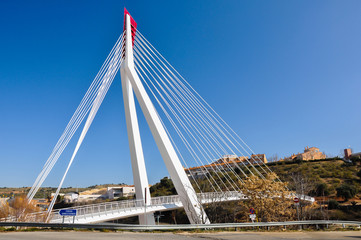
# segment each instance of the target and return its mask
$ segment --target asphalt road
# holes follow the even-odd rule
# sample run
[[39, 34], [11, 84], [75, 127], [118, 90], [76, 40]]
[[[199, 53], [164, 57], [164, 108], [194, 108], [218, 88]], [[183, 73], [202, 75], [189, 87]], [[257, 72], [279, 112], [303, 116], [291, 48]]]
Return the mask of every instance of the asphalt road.
[[340, 239], [338, 240], [346, 239], [350, 240], [355, 239], [361, 239], [361, 231], [346, 231], [342, 232], [231, 232], [209, 233], [195, 234], [197, 233], [145, 233], [123, 232], [114, 233], [88, 232], [14, 232], [0, 233], [0, 240], [61, 240], [65, 239], [80, 240], [111, 240], [119, 239], [126, 240], [130, 239], [141, 240], [145, 239], [168, 240], [188, 239], [191, 240], [204, 239], [219, 240], [240, 240], [244, 239], [251, 240], [283, 240], [288, 239], [292, 240], [297, 239]]

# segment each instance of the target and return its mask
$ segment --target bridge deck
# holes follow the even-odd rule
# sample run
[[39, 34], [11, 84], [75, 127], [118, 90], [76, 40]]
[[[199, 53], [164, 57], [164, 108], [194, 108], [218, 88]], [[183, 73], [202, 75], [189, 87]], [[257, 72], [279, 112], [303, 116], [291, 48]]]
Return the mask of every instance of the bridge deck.
[[[151, 212], [172, 210], [175, 209], [182, 208], [183, 206], [178, 195], [173, 195], [171, 196], [164, 196], [151, 198], [151, 203], [145, 207], [143, 200], [132, 200], [116, 201], [104, 203], [72, 207], [66, 209], [77, 209], [78, 213], [74, 220], [75, 223], [94, 223], [129, 217]], [[197, 194], [200, 203], [204, 204], [214, 202], [232, 201], [246, 199], [242, 193], [236, 192], [211, 192], [207, 193], [203, 193]], [[60, 223], [63, 221], [63, 217], [58, 214], [61, 209], [53, 210], [51, 221], [49, 222], [56, 223]], [[63, 222], [68, 223], [73, 222], [73, 217], [65, 217]]]
[[[171, 196], [151, 197], [151, 203], [145, 207], [143, 200], [128, 200], [116, 201], [94, 204], [70, 207], [70, 208], [57, 209], [52, 212], [50, 220], [50, 223], [74, 223], [95, 223], [108, 221], [140, 215], [146, 212], [149, 213], [159, 211], [164, 211], [182, 208], [183, 206], [178, 195], [173, 195]], [[204, 204], [216, 202], [234, 201], [247, 199], [244, 194], [234, 191], [229, 192], [218, 192], [198, 193], [197, 195], [200, 203]], [[43, 222], [45, 218], [45, 212], [35, 213], [29, 216], [25, 221], [38, 222]], [[64, 217], [59, 214], [59, 211], [64, 209], [77, 209], [77, 214], [75, 217], [69, 216]], [[311, 202], [314, 202], [314, 198], [302, 195], [297, 195], [299, 199]], [[17, 219], [9, 218], [7, 219], [0, 219], [0, 221], [15, 221]], [[291, 196], [288, 198], [292, 198], [295, 196]]]

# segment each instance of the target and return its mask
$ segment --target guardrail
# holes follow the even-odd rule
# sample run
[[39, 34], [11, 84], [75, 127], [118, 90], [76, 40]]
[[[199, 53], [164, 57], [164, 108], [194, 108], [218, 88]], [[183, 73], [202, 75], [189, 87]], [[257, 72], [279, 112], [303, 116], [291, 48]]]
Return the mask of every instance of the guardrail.
[[51, 228], [66, 228], [89, 229], [102, 229], [125, 230], [143, 230], [147, 231], [156, 230], [169, 230], [180, 229], [184, 230], [199, 229], [213, 229], [232, 228], [255, 227], [269, 227], [276, 226], [315, 225], [340, 225], [345, 228], [348, 225], [356, 226], [360, 229], [361, 223], [360, 221], [346, 221], [324, 220], [311, 220], [309, 221], [299, 221], [277, 222], [269, 222], [247, 223], [229, 223], [207, 224], [198, 224], [200, 225], [192, 224], [168, 225], [139, 225], [117, 224], [104, 223], [102, 224], [89, 224], [49, 223], [21, 222], [0, 222], [0, 226], [5, 227], [28, 227]]

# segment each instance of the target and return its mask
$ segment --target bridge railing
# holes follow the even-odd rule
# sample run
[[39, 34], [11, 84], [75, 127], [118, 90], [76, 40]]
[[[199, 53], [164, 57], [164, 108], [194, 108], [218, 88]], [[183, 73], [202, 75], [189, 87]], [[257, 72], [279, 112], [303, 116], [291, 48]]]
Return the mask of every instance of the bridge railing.
[[[116, 201], [96, 204], [77, 206], [63, 209], [77, 209], [78, 213], [76, 218], [96, 217], [103, 214], [125, 211], [131, 211], [137, 209], [143, 209], [145, 205], [143, 200], [130, 200]], [[236, 191], [232, 191], [230, 192], [213, 192], [199, 193], [197, 194], [199, 203], [206, 203], [223, 201], [238, 200], [243, 200], [247, 198], [243, 194]], [[177, 195], [172, 195], [168, 196], [152, 197], [150, 203], [146, 205], [149, 210], [154, 207], [162, 206], [168, 204], [172, 204], [181, 205], [181, 198]], [[63, 217], [59, 215], [60, 209], [52, 211], [52, 220], [56, 221]]]
[[[107, 202], [94, 204], [75, 206], [67, 208], [53, 210], [50, 217], [51, 221], [60, 221], [63, 217], [59, 213], [60, 210], [69, 209], [77, 209], [77, 214], [76, 219], [83, 218], [91, 218], [99, 216], [103, 214], [113, 213], [116, 211], [121, 212], [125, 212], [144, 208], [144, 200], [127, 200]], [[224, 201], [241, 200], [248, 199], [245, 195], [239, 192], [235, 191], [230, 191], [226, 192], [213, 192], [199, 193], [197, 194], [199, 203], [208, 203]], [[153, 197], [147, 207], [150, 211], [152, 207], [162, 206], [166, 204], [172, 204], [181, 205], [181, 198], [177, 195], [167, 196]], [[40, 222], [44, 222], [45, 216], [46, 214], [43, 212], [28, 214], [25, 221]], [[314, 198], [308, 196], [302, 195], [297, 195], [297, 197], [303, 200], [314, 202]], [[0, 219], [0, 221], [18, 221], [17, 217], [9, 217], [5, 219]], [[293, 195], [288, 197], [291, 198], [296, 197]], [[67, 220], [70, 217], [66, 217]]]

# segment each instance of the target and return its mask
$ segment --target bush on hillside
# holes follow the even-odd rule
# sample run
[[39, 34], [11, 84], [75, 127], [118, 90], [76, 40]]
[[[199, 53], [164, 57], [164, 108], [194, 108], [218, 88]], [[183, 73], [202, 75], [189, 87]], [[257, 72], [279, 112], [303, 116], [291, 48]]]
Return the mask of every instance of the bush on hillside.
[[329, 188], [328, 187], [326, 183], [321, 183], [317, 185], [315, 189], [310, 192], [310, 195], [317, 196], [329, 196], [330, 194]]
[[338, 209], [339, 207], [339, 202], [334, 199], [330, 199], [332, 200], [329, 200], [328, 205], [328, 209], [330, 210], [334, 209]]
[[360, 179], [361, 177], [361, 169], [360, 171], [358, 171], [357, 175]]
[[357, 192], [355, 187], [348, 184], [344, 184], [337, 188], [336, 189], [337, 193], [337, 197], [341, 197], [346, 201], [347, 201], [356, 195], [356, 191]]
[[318, 185], [316, 189], [316, 195], [319, 196], [327, 196], [331, 193], [330, 192], [326, 183], [322, 183]]
[[160, 182], [153, 185], [150, 189], [151, 196], [154, 197], [160, 196], [175, 195], [176, 193], [176, 191], [174, 186], [172, 180], [167, 178], [168, 177], [164, 177], [164, 178], [160, 180]]

